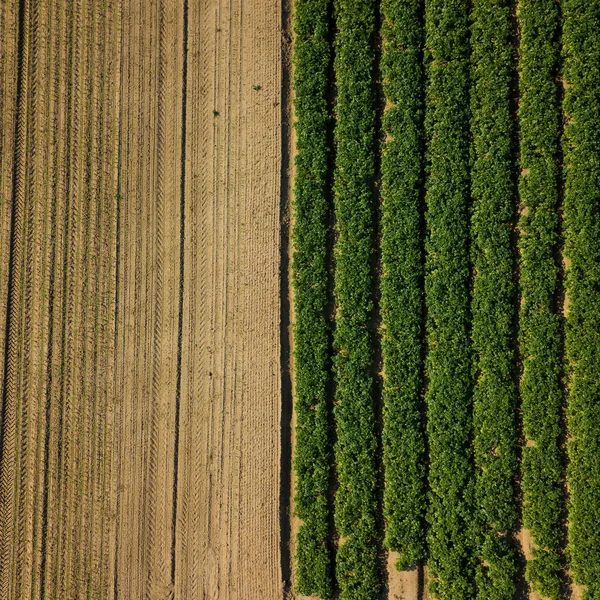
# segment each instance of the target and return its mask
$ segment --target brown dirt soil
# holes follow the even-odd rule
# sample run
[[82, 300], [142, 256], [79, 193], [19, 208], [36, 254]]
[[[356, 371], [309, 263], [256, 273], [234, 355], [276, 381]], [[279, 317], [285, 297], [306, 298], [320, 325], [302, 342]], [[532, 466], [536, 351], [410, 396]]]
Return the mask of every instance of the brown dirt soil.
[[147, 598], [155, 600], [199, 598], [264, 599], [281, 597], [280, 530], [280, 347], [281, 5], [264, 1], [138, 0], [124, 3], [81, 0], [42, 3], [7, 1], [0, 6], [0, 105], [3, 121], [0, 143], [0, 339], [3, 402], [0, 477], [0, 595], [1, 599]]
[[389, 551], [387, 564], [388, 580], [388, 600], [421, 600], [419, 586], [419, 572], [418, 568], [401, 571], [396, 570], [395, 565], [398, 559], [398, 553]]
[[[16, 3], [8, 2], [3, 2], [0, 7], [0, 34], [2, 41], [0, 45], [0, 115], [2, 115], [2, 127], [0, 131], [0, 307], [7, 307], [8, 295], [8, 284], [10, 253], [11, 201], [13, 194], [13, 166], [15, 135], [16, 90], [17, 84], [17, 16]], [[0, 356], [3, 357], [5, 349], [6, 318], [0, 324]], [[4, 360], [0, 360], [0, 382], [4, 379]], [[0, 312], [0, 316], [5, 316], [4, 312]]]

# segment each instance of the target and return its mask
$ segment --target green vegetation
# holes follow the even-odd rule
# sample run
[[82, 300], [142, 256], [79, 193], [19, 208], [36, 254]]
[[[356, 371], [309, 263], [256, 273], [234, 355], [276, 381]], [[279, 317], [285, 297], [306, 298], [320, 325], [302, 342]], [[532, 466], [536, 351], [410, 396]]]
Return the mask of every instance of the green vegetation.
[[[600, 198], [600, 0], [523, 0], [517, 4], [504, 0], [301, 0], [295, 4], [294, 82], [297, 148], [292, 230], [296, 399], [295, 512], [301, 522], [296, 540], [295, 590], [300, 594], [347, 600], [376, 600], [383, 589], [380, 559], [381, 523], [385, 525], [385, 547], [398, 553], [398, 570], [427, 562], [431, 596], [440, 600], [513, 600], [526, 577], [532, 591], [550, 600], [557, 600], [570, 573], [588, 600], [600, 598]], [[377, 10], [381, 15], [381, 188], [377, 190]], [[381, 316], [382, 465], [378, 465], [377, 367], [375, 325]], [[518, 499], [522, 501], [522, 519], [532, 541], [524, 574], [517, 562]], [[335, 332], [330, 334], [327, 273], [334, 267]], [[337, 476], [334, 506], [337, 548], [333, 547], [330, 491], [333, 459]], [[333, 68], [336, 85], [334, 147], [328, 135], [333, 124], [328, 95]], [[565, 300], [561, 299], [561, 226], [564, 232]], [[334, 254], [328, 255], [331, 211], [337, 224]], [[564, 85], [564, 136], [561, 156], [560, 79]], [[565, 507], [564, 440], [568, 446], [567, 486], [570, 504]], [[375, 312], [377, 266], [380, 270], [380, 315]], [[565, 384], [568, 432], [563, 431]], [[523, 444], [519, 447], [518, 419], [522, 422]], [[376, 265], [376, 241], [380, 243], [381, 263]], [[333, 207], [329, 205], [329, 184], [333, 183]], [[561, 174], [564, 178], [564, 201], [561, 207]], [[374, 229], [379, 208], [380, 232]]]
[[515, 287], [513, 281], [514, 263], [511, 245], [511, 223], [514, 212], [515, 187], [513, 181], [515, 171], [512, 144], [514, 121], [511, 113], [512, 33], [510, 6], [506, 0], [473, 0], [471, 43], [472, 50], [471, 127], [473, 137], [471, 183], [472, 205], [471, 228], [471, 252], [473, 268], [472, 311], [472, 341], [474, 357], [473, 424], [474, 429], [475, 495], [477, 532], [476, 569], [477, 598], [483, 600], [512, 600], [515, 594], [516, 557], [507, 537], [516, 527], [513, 480], [516, 469], [515, 405], [516, 401], [514, 337]]
[[425, 7], [427, 84], [426, 89], [427, 182], [426, 187], [426, 221], [427, 225], [425, 290], [427, 310], [426, 330], [428, 334], [426, 368], [428, 383], [426, 395], [430, 467], [429, 471], [428, 544], [432, 594], [443, 600], [459, 600], [474, 597], [473, 484], [472, 452], [469, 444], [472, 427], [471, 402], [471, 373], [472, 363], [469, 334], [469, 275], [467, 202], [469, 197], [469, 27], [468, 4], [467, 0], [428, 0]]
[[383, 0], [381, 5], [383, 50], [381, 62], [384, 95], [388, 107], [383, 118], [383, 128], [387, 135], [382, 154], [381, 277], [382, 348], [384, 371], [383, 397], [384, 401], [383, 455], [385, 468], [384, 511], [386, 522], [386, 546], [400, 554], [397, 567], [402, 570], [425, 557], [425, 445], [421, 414], [422, 360], [421, 356], [423, 259], [421, 225], [422, 218], [421, 193], [422, 186], [423, 86], [422, 50], [423, 42], [422, 5], [421, 0]]
[[566, 355], [569, 372], [568, 402], [569, 454], [568, 482], [570, 495], [569, 516], [569, 547], [572, 571], [576, 582], [587, 586], [586, 599], [600, 599], [600, 411], [600, 69], [600, 2], [596, 0], [565, 0], [562, 4], [564, 18], [563, 33], [566, 126], [564, 143], [565, 181], [564, 216], [565, 221], [566, 289]]
[[523, 525], [530, 531], [534, 543], [533, 558], [527, 563], [527, 579], [535, 590], [552, 600], [559, 597], [561, 562], [560, 558], [562, 502], [561, 479], [562, 473], [560, 445], [562, 408], [560, 318], [555, 305], [558, 288], [558, 267], [554, 256], [558, 241], [558, 175], [559, 113], [557, 83], [555, 77], [559, 54], [557, 39], [559, 16], [558, 4], [553, 0], [524, 0], [520, 3], [519, 18], [521, 32], [519, 70], [520, 101], [519, 106], [520, 159], [521, 175], [519, 182], [521, 213], [519, 221], [520, 277], [521, 306], [519, 316], [520, 340], [523, 368], [520, 386], [524, 438], [528, 441], [522, 452]]
[[328, 176], [328, 147], [327, 132], [330, 120], [327, 99], [328, 75], [331, 53], [328, 37], [328, 18], [329, 0], [297, 0], [295, 6], [294, 35], [294, 78], [296, 125], [296, 172], [293, 203], [294, 224], [292, 234], [293, 242], [292, 281], [294, 292], [294, 345], [296, 430], [295, 463], [296, 484], [294, 505], [296, 514], [302, 521], [296, 537], [296, 585], [299, 593], [307, 595], [315, 593], [322, 598], [329, 598], [332, 591], [331, 552], [327, 544], [329, 519], [328, 498], [330, 459], [332, 453], [327, 401], [327, 387], [329, 368], [329, 333], [326, 315], [327, 297], [327, 238], [329, 207], [326, 195]]
[[368, 600], [377, 598], [380, 586], [377, 564], [376, 487], [376, 424], [373, 391], [373, 357], [372, 336], [369, 328], [373, 307], [373, 279], [372, 275], [373, 241], [373, 181], [375, 165], [374, 144], [374, 127], [375, 121], [373, 81], [374, 53], [372, 43], [375, 21], [373, 0], [335, 0], [335, 10], [337, 27], [335, 66], [337, 92], [335, 140], [337, 153], [334, 180], [336, 225], [338, 237], [335, 247], [335, 279], [336, 325], [334, 340], [335, 349], [336, 395], [335, 418], [337, 431], [336, 456], [339, 487], [337, 491], [335, 505], [335, 522], [340, 539], [336, 564], [336, 574], [342, 600]]

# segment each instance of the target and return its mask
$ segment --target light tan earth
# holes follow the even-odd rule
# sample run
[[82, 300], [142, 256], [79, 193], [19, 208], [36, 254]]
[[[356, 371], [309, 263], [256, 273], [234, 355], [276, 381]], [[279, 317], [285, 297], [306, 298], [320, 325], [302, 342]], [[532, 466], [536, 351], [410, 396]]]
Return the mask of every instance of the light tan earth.
[[5, 599], [265, 599], [282, 597], [280, 542], [280, 347], [281, 7], [278, 0], [170, 0], [21, 2], [11, 0], [0, 3], [0, 94], [2, 121], [0, 145], [0, 344], [3, 387], [0, 481], [0, 598]]
[[398, 571], [395, 567], [398, 557], [398, 553], [389, 551], [387, 563], [388, 583], [388, 596], [389, 600], [419, 600], [421, 591], [419, 584], [419, 568], [416, 568], [408, 570]]

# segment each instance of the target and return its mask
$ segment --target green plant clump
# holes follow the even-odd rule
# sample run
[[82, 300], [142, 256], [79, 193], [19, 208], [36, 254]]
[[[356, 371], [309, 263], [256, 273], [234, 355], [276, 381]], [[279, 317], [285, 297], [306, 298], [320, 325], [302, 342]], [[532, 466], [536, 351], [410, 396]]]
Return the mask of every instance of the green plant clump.
[[569, 514], [569, 550], [574, 581], [586, 586], [585, 599], [600, 599], [600, 419], [600, 69], [600, 2], [596, 0], [566, 0], [562, 3], [563, 17], [563, 39], [565, 92], [564, 107], [566, 122], [564, 141], [565, 185], [564, 210], [566, 271], [566, 355], [569, 372], [568, 393], [569, 466], [567, 473], [570, 497]]
[[295, 513], [301, 520], [296, 539], [296, 584], [298, 592], [305, 595], [317, 594], [322, 598], [329, 598], [332, 591], [331, 551], [328, 545], [329, 508], [328, 503], [329, 472], [332, 450], [327, 401], [327, 386], [329, 375], [329, 331], [327, 319], [327, 244], [329, 208], [326, 193], [328, 177], [328, 147], [327, 132], [330, 121], [327, 99], [328, 76], [331, 54], [328, 38], [328, 20], [329, 0], [297, 0], [295, 7], [294, 32], [294, 68], [296, 151], [293, 208], [294, 223], [292, 233], [293, 242], [292, 281], [294, 293], [294, 346], [296, 435], [294, 464], [296, 479], [294, 502]]
[[383, 457], [385, 469], [384, 510], [386, 525], [386, 547], [399, 553], [397, 568], [402, 570], [425, 558], [425, 444], [421, 413], [422, 362], [423, 268], [422, 209], [421, 200], [423, 161], [423, 78], [422, 55], [423, 41], [422, 4], [421, 0], [383, 0], [381, 4], [383, 42], [381, 64], [384, 96], [388, 107], [383, 117], [383, 128], [387, 136], [382, 151], [381, 263], [381, 309], [382, 323], [381, 338], [384, 374]]
[[375, 167], [374, 56], [373, 39], [375, 23], [375, 0], [335, 0], [337, 33], [335, 43], [336, 54], [334, 64], [337, 89], [335, 140], [337, 153], [334, 177], [334, 195], [337, 237], [335, 248], [335, 275], [336, 327], [334, 336], [336, 385], [335, 419], [337, 435], [335, 452], [339, 485], [335, 502], [335, 521], [340, 540], [336, 558], [336, 573], [341, 600], [376, 600], [381, 584], [377, 564], [376, 425], [373, 391], [373, 337], [370, 329], [373, 307], [373, 183]]
[[527, 442], [522, 452], [523, 525], [530, 531], [534, 545], [526, 570], [526, 577], [533, 589], [552, 600], [559, 598], [562, 499], [561, 482], [562, 473], [560, 444], [562, 407], [560, 317], [554, 304], [558, 289], [558, 266], [554, 256], [558, 242], [558, 215], [557, 211], [559, 176], [557, 163], [559, 143], [559, 111], [557, 83], [555, 76], [559, 55], [557, 39], [559, 20], [558, 4], [553, 0], [523, 0], [519, 6], [519, 20], [521, 32], [519, 55], [519, 121], [521, 174], [519, 180], [521, 211], [519, 220], [520, 280], [521, 307], [519, 312], [520, 346], [523, 368], [520, 384], [522, 410], [523, 434]]
[[442, 600], [460, 600], [474, 597], [473, 471], [470, 438], [472, 427], [472, 391], [470, 337], [468, 227], [467, 203], [469, 196], [469, 27], [468, 4], [467, 0], [427, 0], [425, 5], [426, 116], [425, 120], [427, 144], [426, 223], [427, 227], [425, 289], [427, 311], [426, 330], [428, 336], [426, 364], [428, 383], [426, 394], [429, 453], [428, 560], [432, 594]]
[[513, 280], [514, 262], [511, 244], [511, 226], [515, 194], [513, 146], [514, 122], [511, 110], [511, 82], [513, 75], [512, 33], [510, 3], [505, 0], [473, 0], [471, 46], [471, 112], [472, 148], [471, 193], [472, 201], [471, 224], [471, 250], [473, 273], [471, 337], [474, 357], [473, 438], [475, 466], [475, 494], [477, 534], [476, 597], [481, 600], [513, 600], [515, 593], [516, 557], [508, 538], [517, 526], [513, 481], [516, 470], [516, 429], [515, 410], [516, 400], [514, 339], [515, 287]]

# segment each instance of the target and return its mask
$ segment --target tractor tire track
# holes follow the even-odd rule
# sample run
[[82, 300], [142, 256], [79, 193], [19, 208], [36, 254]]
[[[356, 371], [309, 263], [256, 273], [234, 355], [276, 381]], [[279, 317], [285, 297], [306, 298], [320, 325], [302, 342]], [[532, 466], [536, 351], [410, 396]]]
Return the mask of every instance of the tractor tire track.
[[3, 396], [1, 457], [0, 462], [0, 597], [9, 599], [13, 591], [13, 564], [16, 499], [16, 484], [18, 476], [18, 441], [20, 378], [19, 366], [22, 340], [22, 304], [24, 293], [24, 258], [26, 242], [26, 190], [29, 66], [30, 34], [30, 5], [26, 0], [20, 4], [19, 25], [19, 64], [18, 73], [14, 183], [13, 187], [9, 289]]

